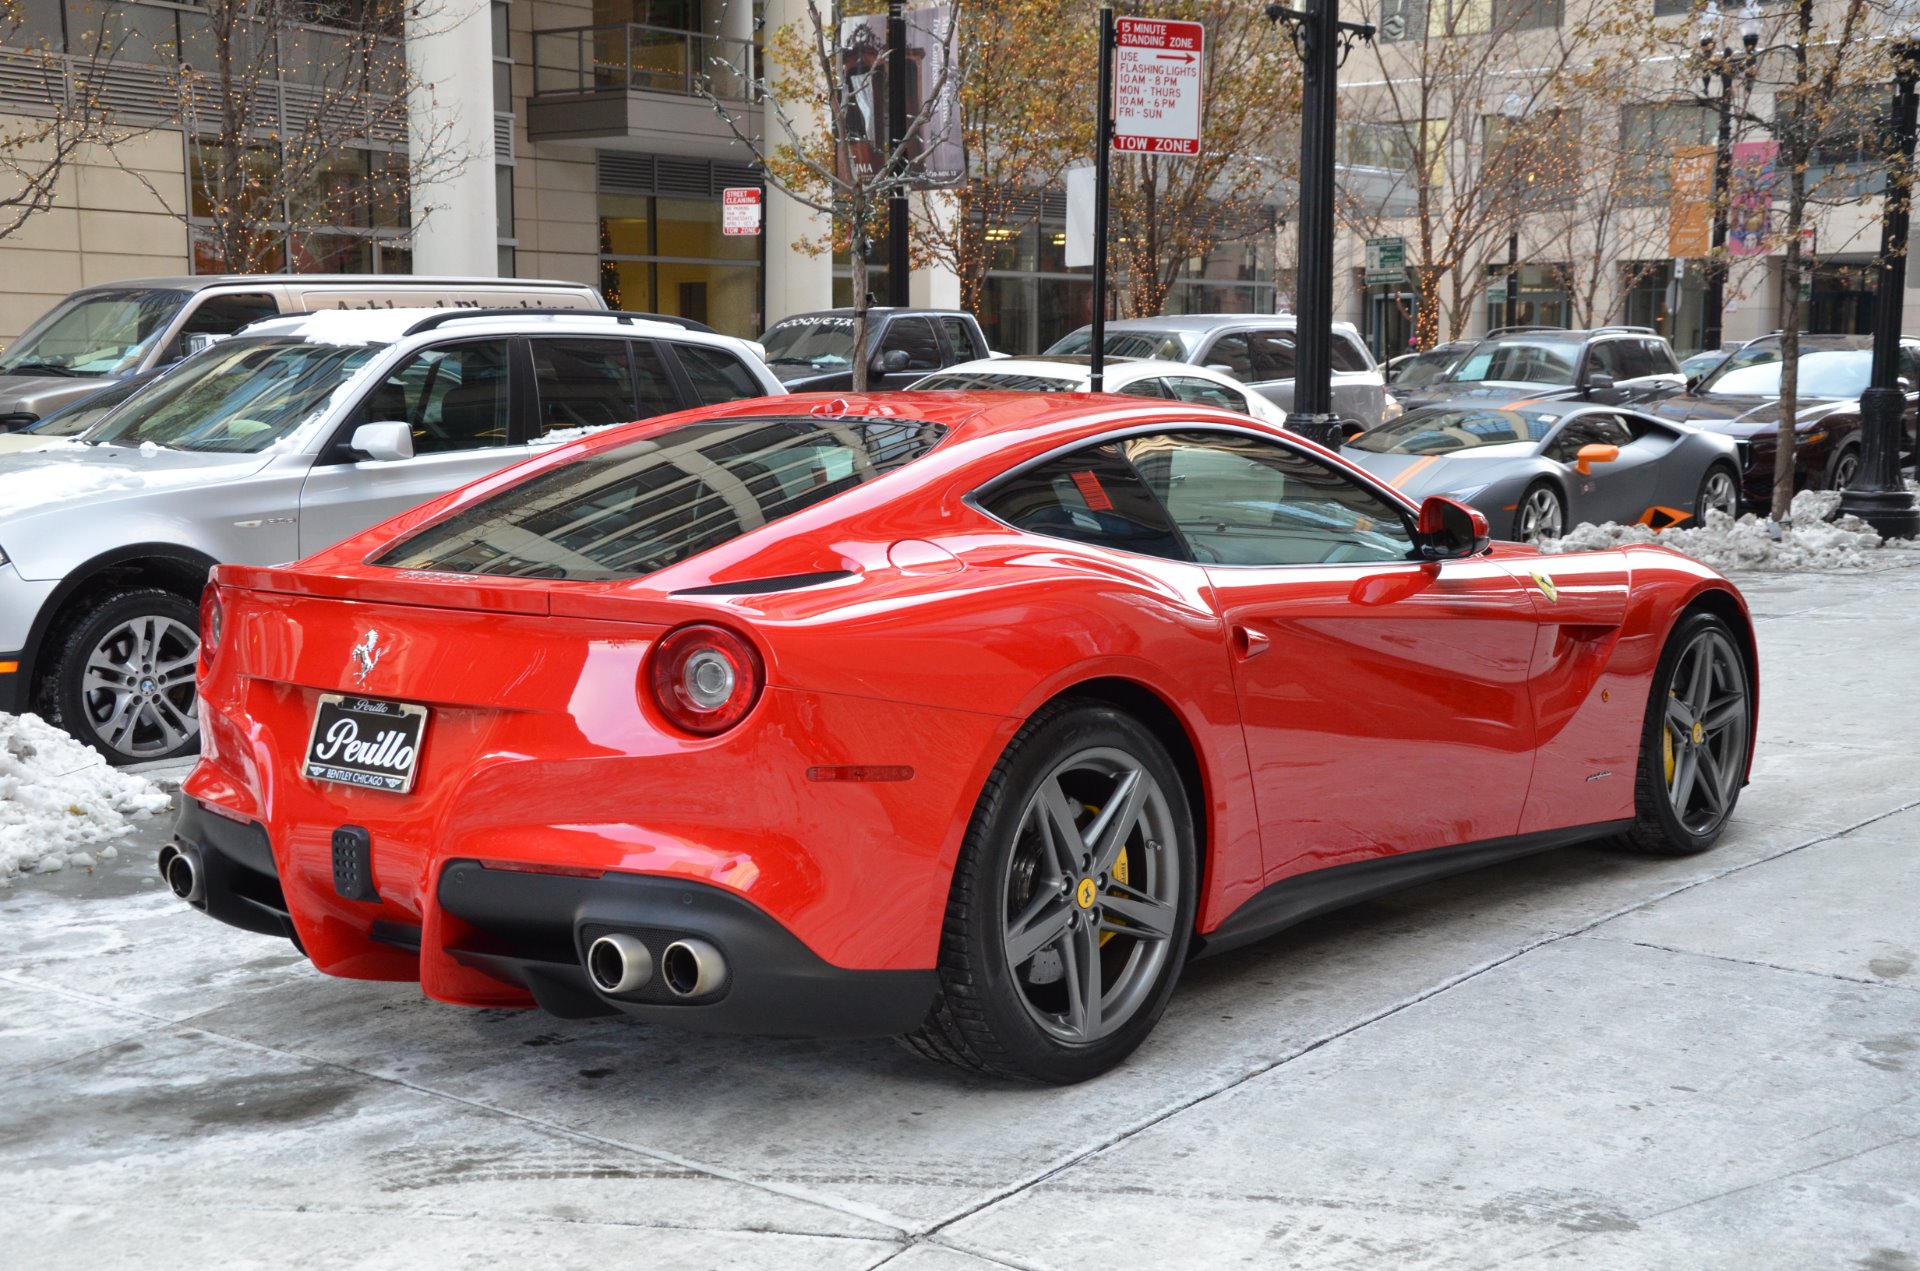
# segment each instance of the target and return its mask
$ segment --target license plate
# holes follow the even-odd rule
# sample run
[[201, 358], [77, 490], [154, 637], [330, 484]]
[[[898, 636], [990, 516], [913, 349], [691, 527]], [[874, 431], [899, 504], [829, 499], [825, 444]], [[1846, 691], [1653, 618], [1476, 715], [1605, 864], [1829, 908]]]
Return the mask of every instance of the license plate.
[[322, 694], [318, 701], [304, 767], [308, 778], [403, 794], [408, 793], [413, 785], [428, 710], [423, 706], [336, 694]]

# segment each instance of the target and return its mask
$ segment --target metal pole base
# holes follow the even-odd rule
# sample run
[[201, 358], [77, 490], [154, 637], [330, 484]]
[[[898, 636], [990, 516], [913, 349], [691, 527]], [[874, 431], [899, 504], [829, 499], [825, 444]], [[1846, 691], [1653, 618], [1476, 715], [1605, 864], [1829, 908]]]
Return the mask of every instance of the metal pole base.
[[1326, 414], [1290, 412], [1286, 419], [1286, 427], [1293, 432], [1332, 449], [1338, 449], [1345, 440], [1346, 431], [1343, 420], [1336, 415]]
[[1900, 476], [1899, 459], [1904, 428], [1905, 395], [1897, 388], [1869, 387], [1861, 396], [1863, 454], [1852, 484], [1842, 492], [1841, 514], [1858, 516], [1886, 538], [1920, 538], [1920, 508], [1916, 508], [1914, 496], [1906, 491]]

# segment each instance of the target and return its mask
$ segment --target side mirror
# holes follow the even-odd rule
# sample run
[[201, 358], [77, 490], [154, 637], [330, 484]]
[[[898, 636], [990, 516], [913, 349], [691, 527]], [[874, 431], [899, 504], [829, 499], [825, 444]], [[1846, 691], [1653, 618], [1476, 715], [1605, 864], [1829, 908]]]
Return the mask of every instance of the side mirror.
[[193, 332], [182, 335], [181, 340], [182, 357], [189, 357], [201, 352], [217, 343], [221, 337], [208, 332]]
[[1896, 385], [1902, 393], [1912, 393], [1914, 390], [1914, 384], [1912, 380], [1905, 376], [1899, 376], [1896, 380]]
[[1696, 394], [1703, 377], [1699, 375], [1687, 376], [1684, 386], [1684, 390], [1686, 394], [1691, 395]]
[[1432, 496], [1421, 504], [1416, 531], [1416, 537], [1421, 555], [1430, 560], [1462, 558], [1478, 555], [1491, 549], [1491, 538], [1487, 519], [1478, 510], [1444, 496]]
[[377, 422], [359, 425], [352, 435], [347, 447], [360, 458], [377, 461], [389, 461], [412, 458], [415, 452], [411, 427], [403, 422]]
[[1597, 374], [1589, 377], [1587, 384], [1587, 396], [1599, 400], [1612, 400], [1616, 395], [1614, 376], [1605, 374]]
[[877, 354], [870, 363], [871, 372], [877, 374], [893, 374], [907, 370], [911, 361], [910, 355], [904, 350], [894, 349]]
[[1225, 364], [1217, 363], [1205, 364], [1205, 369], [1218, 373], [1237, 377], [1232, 367]]
[[1591, 475], [1591, 465], [1598, 463], [1611, 463], [1619, 458], [1619, 448], [1612, 444], [1596, 444], [1583, 445], [1576, 454], [1576, 471], [1583, 476]]

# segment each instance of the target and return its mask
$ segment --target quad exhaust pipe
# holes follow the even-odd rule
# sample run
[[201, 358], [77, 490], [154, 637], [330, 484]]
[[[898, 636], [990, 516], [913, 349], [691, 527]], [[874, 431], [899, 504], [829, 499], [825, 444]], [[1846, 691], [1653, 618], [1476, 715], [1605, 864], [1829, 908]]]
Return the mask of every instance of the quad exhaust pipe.
[[205, 900], [205, 876], [201, 857], [196, 849], [170, 843], [160, 851], [158, 859], [159, 872], [175, 895], [189, 903], [197, 905]]
[[631, 993], [645, 986], [653, 975], [653, 958], [646, 945], [635, 937], [620, 932], [596, 938], [590, 946], [587, 955], [587, 970], [596, 987], [608, 994]]

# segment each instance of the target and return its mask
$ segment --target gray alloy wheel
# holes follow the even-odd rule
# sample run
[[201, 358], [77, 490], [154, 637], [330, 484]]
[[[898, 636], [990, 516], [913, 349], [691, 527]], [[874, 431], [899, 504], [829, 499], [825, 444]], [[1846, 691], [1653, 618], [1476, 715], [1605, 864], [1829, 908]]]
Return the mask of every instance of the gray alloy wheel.
[[1856, 445], [1845, 445], [1834, 456], [1829, 469], [1827, 486], [1828, 490], [1845, 491], [1858, 471], [1860, 460], [1860, 447]]
[[1733, 473], [1724, 466], [1715, 465], [1707, 471], [1696, 501], [1696, 520], [1704, 523], [1706, 511], [1713, 510], [1723, 512], [1730, 516], [1737, 516], [1740, 496], [1738, 482]]
[[1668, 684], [1663, 747], [1665, 794], [1673, 816], [1689, 834], [1702, 837], [1717, 834], [1729, 817], [1744, 775], [1750, 723], [1750, 703], [1744, 664], [1722, 627], [1712, 626], [1694, 633], [1675, 661]]
[[197, 608], [183, 596], [156, 587], [101, 594], [73, 616], [53, 648], [38, 702], [49, 720], [118, 765], [191, 754], [198, 747], [200, 726], [195, 678], [199, 648]]
[[1535, 543], [1560, 537], [1565, 529], [1565, 511], [1561, 497], [1552, 486], [1543, 482], [1528, 490], [1516, 515], [1516, 540], [1527, 543]]
[[1156, 993], [1178, 923], [1181, 881], [1179, 855], [1164, 848], [1174, 842], [1175, 826], [1166, 793], [1138, 760], [1118, 748], [1100, 747], [1075, 753], [1058, 763], [1033, 793], [1021, 815], [1002, 888], [1000, 936], [1020, 1000], [1034, 1023], [1056, 1040], [1073, 1046], [1097, 1042], [1127, 1024]]

